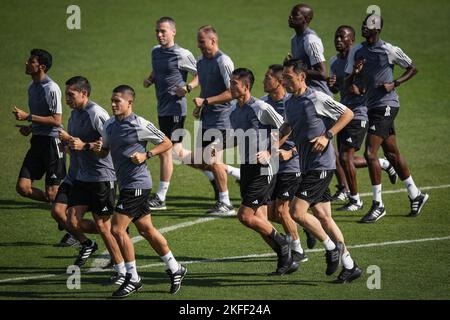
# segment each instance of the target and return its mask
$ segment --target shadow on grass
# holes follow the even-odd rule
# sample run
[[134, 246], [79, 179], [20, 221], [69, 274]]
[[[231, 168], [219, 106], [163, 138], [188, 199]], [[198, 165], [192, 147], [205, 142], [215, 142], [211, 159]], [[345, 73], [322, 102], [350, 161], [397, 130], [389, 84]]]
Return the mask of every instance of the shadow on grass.
[[41, 202], [23, 201], [19, 201], [8, 199], [0, 199], [0, 210], [4, 210], [8, 209], [12, 210], [17, 209], [17, 210], [28, 209], [39, 209], [46, 210], [50, 211], [51, 207], [49, 203]]

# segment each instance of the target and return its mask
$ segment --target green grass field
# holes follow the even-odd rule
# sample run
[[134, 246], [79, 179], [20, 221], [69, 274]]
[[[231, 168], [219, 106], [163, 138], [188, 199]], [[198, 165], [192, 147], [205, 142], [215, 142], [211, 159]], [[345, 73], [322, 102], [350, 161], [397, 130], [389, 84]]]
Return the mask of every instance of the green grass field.
[[[229, 299], [233, 300], [274, 299], [450, 299], [450, 293], [450, 196], [450, 145], [447, 140], [450, 121], [449, 82], [446, 72], [450, 63], [447, 16], [450, 12], [450, 2], [444, 0], [428, 2], [402, 0], [398, 1], [378, 1], [385, 23], [382, 38], [402, 48], [414, 61], [419, 71], [415, 78], [398, 89], [401, 101], [401, 111], [396, 121], [399, 145], [419, 186], [429, 187], [430, 200], [419, 219], [405, 218], [409, 205], [406, 192], [386, 193], [383, 197], [388, 214], [374, 225], [357, 224], [361, 214], [332, 213], [345, 236], [353, 256], [364, 271], [373, 264], [381, 269], [381, 288], [370, 290], [367, 285], [371, 275], [365, 272], [361, 279], [346, 285], [336, 285], [324, 274], [325, 266], [323, 251], [307, 251], [309, 261], [301, 265], [299, 272], [279, 278], [265, 276], [275, 268], [275, 258], [257, 234], [241, 225], [236, 218], [206, 219], [205, 211], [213, 204], [213, 194], [205, 175], [184, 166], [176, 166], [167, 200], [168, 210], [153, 215], [154, 225], [163, 230], [177, 259], [186, 263], [189, 270], [179, 295], [168, 295], [168, 279], [160, 260], [145, 241], [135, 243], [139, 270], [145, 287], [131, 299]], [[0, 84], [0, 135], [4, 138], [0, 152], [0, 299], [106, 299], [114, 289], [100, 285], [110, 273], [88, 272], [82, 274], [81, 289], [68, 290], [66, 267], [72, 263], [77, 253], [74, 248], [53, 247], [62, 237], [50, 215], [49, 206], [21, 198], [15, 191], [15, 182], [29, 142], [13, 127], [16, 122], [11, 112], [13, 104], [27, 108], [27, 86], [31, 79], [24, 72], [24, 64], [31, 48], [45, 48], [53, 54], [54, 64], [49, 74], [63, 89], [64, 81], [75, 75], [85, 75], [93, 84], [92, 99], [110, 111], [111, 88], [123, 83], [133, 86], [138, 94], [135, 112], [157, 123], [154, 89], [144, 89], [141, 82], [150, 72], [149, 51], [155, 44], [154, 23], [160, 16], [169, 15], [177, 21], [177, 42], [199, 56], [196, 46], [196, 30], [200, 25], [211, 24], [219, 31], [221, 49], [233, 59], [236, 67], [249, 67], [257, 76], [253, 95], [262, 96], [262, 77], [269, 64], [280, 63], [289, 50], [291, 31], [287, 25], [287, 18], [295, 1], [190, 1], [76, 1], [81, 9], [81, 30], [68, 30], [66, 9], [73, 1], [4, 1], [0, 13]], [[311, 27], [322, 37], [327, 59], [335, 54], [333, 40], [335, 28], [342, 24], [350, 24], [358, 31], [370, 1], [307, 1], [316, 11]], [[367, 170], [359, 170], [360, 193], [371, 192]], [[159, 159], [148, 162], [157, 188], [159, 174]], [[238, 186], [230, 179], [230, 192], [235, 206], [240, 203]], [[386, 176], [382, 176], [384, 191], [403, 189], [402, 183], [390, 185]], [[95, 259], [101, 258], [106, 248], [101, 242]], [[70, 108], [63, 106], [63, 122], [67, 123]], [[193, 120], [189, 115], [186, 127], [192, 132]], [[96, 260], [92, 258], [82, 271], [88, 271]], [[372, 199], [365, 196], [366, 209]], [[137, 236], [136, 228], [131, 227], [131, 235]], [[188, 115], [194, 106], [190, 102]]]

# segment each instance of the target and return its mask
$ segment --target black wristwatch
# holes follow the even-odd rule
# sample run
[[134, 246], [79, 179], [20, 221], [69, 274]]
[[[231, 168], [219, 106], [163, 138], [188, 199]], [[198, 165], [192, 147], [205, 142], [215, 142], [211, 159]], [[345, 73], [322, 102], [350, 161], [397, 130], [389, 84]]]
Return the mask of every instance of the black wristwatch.
[[147, 159], [149, 159], [153, 157], [153, 155], [151, 151], [147, 151], [146, 153]]
[[334, 135], [331, 131], [327, 130], [325, 134], [326, 138], [330, 140], [332, 140]]
[[84, 147], [83, 145], [83, 150], [87, 150], [86, 151], [90, 150], [90, 144], [89, 143], [85, 143]]
[[189, 84], [187, 84], [186, 86], [186, 90], [189, 94], [192, 90], [192, 86]]
[[400, 86], [401, 83], [397, 80], [395, 80], [394, 83], [394, 87], [396, 87]]
[[203, 107], [206, 107], [208, 105], [208, 101], [207, 98], [204, 98], [204, 100], [202, 104]]

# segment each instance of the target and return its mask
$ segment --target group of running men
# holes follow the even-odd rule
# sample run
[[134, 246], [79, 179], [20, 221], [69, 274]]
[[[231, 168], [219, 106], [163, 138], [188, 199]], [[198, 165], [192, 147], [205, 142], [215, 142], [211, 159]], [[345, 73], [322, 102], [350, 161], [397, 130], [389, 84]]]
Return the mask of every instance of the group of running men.
[[[364, 208], [357, 189], [356, 168], [368, 167], [373, 190], [373, 201], [370, 209], [360, 221], [373, 224], [387, 213], [381, 195], [381, 169], [387, 172], [392, 184], [399, 177], [407, 187], [411, 210], [409, 216], [415, 217], [419, 215], [429, 196], [418, 189], [397, 146], [394, 120], [399, 110], [399, 99], [394, 89], [417, 74], [416, 67], [402, 50], [380, 39], [383, 22], [382, 17], [374, 13], [366, 16], [361, 27], [364, 42], [354, 46], [355, 32], [351, 26], [339, 26], [335, 33], [336, 56], [331, 58], [329, 73], [326, 68], [322, 41], [309, 26], [313, 18], [313, 9], [304, 3], [292, 7], [288, 23], [296, 31], [291, 40], [291, 52], [282, 63], [268, 66], [263, 82], [266, 95], [259, 99], [251, 95], [255, 75], [247, 68], [235, 68], [231, 58], [219, 49], [217, 31], [211, 26], [201, 26], [197, 32], [197, 43], [202, 55], [196, 60], [191, 52], [175, 44], [176, 26], [172, 17], [162, 17], [156, 23], [157, 45], [151, 51], [152, 72], [144, 81], [144, 88], [155, 84], [159, 128], [133, 112], [135, 92], [130, 85], [120, 85], [113, 89], [111, 99], [112, 117], [100, 106], [90, 99], [91, 85], [85, 77], [75, 76], [65, 82], [66, 102], [72, 110], [66, 131], [62, 127], [61, 90], [47, 74], [52, 64], [52, 56], [45, 50], [33, 49], [26, 64], [26, 72], [32, 79], [28, 92], [30, 113], [14, 106], [13, 112], [17, 120], [30, 121], [31, 125], [17, 125], [24, 136], [32, 135], [29, 149], [22, 166], [16, 188], [21, 196], [52, 203], [52, 216], [67, 233], [62, 242], [68, 244], [80, 243], [81, 249], [73, 264], [82, 267], [99, 246], [85, 234], [100, 234], [110, 255], [115, 272], [106, 284], [119, 284], [112, 297], [125, 297], [143, 288], [136, 266], [134, 246], [127, 232], [131, 221], [165, 263], [171, 282], [170, 293], [176, 294], [188, 270], [175, 259], [164, 237], [152, 224], [150, 211], [166, 209], [166, 196], [173, 171], [173, 159], [205, 172], [215, 191], [216, 204], [207, 214], [222, 216], [236, 215], [228, 193], [227, 174], [239, 181], [242, 201], [237, 213], [240, 222], [258, 233], [277, 254], [277, 268], [269, 275], [282, 275], [295, 272], [307, 258], [300, 244], [297, 224], [305, 229], [308, 247], [312, 249], [317, 239], [324, 244], [326, 255], [326, 274], [330, 275], [344, 265], [335, 282], [344, 283], [360, 278], [362, 271], [347, 251], [342, 232], [332, 218], [330, 201], [349, 200], [338, 211], [356, 211]], [[201, 89], [199, 96], [194, 98], [193, 116], [200, 120], [198, 148], [202, 156], [200, 160], [182, 145], [187, 108], [187, 97], [198, 85]], [[160, 180], [158, 192], [151, 196], [152, 180], [145, 161], [158, 155], [160, 159]], [[239, 148], [240, 169], [222, 162], [224, 149]], [[339, 182], [337, 194], [331, 196], [329, 186], [335, 171]], [[45, 192], [32, 186], [33, 181], [45, 175]], [[406, 71], [397, 79], [393, 78], [394, 64]], [[364, 157], [354, 156], [366, 138]], [[271, 222], [281, 223], [286, 235], [277, 232]], [[69, 169], [65, 168], [66, 152], [71, 155]], [[333, 100], [333, 93], [340, 93], [341, 102]], [[381, 145], [385, 158], [376, 157]], [[93, 220], [84, 218], [88, 211], [92, 212]], [[337, 136], [337, 150], [332, 143], [333, 136]], [[116, 182], [119, 186], [119, 194], [116, 202]], [[147, 142], [155, 146], [149, 150]], [[187, 81], [189, 72], [193, 79]]]

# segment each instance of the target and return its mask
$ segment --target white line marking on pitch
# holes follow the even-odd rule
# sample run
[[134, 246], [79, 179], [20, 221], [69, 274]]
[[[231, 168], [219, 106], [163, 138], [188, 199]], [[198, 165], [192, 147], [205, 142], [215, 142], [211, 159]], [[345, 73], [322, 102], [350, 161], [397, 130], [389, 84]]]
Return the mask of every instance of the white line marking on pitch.
[[[90, 272], [101, 272], [103, 267], [107, 265], [110, 261], [110, 257], [109, 252], [105, 250], [98, 256], [94, 260], [91, 264]], [[211, 220], [220, 219], [217, 217], [209, 217], [205, 218], [201, 218], [190, 222], [186, 222], [163, 228], [159, 229], [161, 234], [197, 224], [206, 222]], [[445, 185], [433, 186], [422, 187], [421, 190], [430, 190], [435, 189], [450, 188], [450, 183]], [[390, 190], [383, 191], [383, 194], [391, 194], [398, 193], [407, 192], [407, 189], [402, 188], [404, 189]], [[137, 236], [132, 238], [133, 244], [145, 239], [141, 236]], [[359, 194], [363, 197], [372, 196], [372, 192], [370, 192]]]
[[[407, 243], [427, 241], [447, 240], [450, 236], [449, 237], [439, 238], [430, 238], [414, 240], [406, 240], [390, 242], [386, 242], [378, 244], [366, 244], [351, 246], [348, 247], [350, 248], [369, 247], [378, 245], [381, 246], [385, 245]], [[206, 218], [201, 218], [190, 222], [186, 222], [160, 229], [159, 231], [163, 233], [179, 229], [185, 227], [205, 222], [212, 220], [219, 219], [218, 217], [208, 217]], [[106, 265], [109, 261], [109, 255], [107, 251], [104, 251], [98, 258], [93, 261], [91, 269], [86, 273], [99, 272], [103, 272], [107, 271], [100, 268], [100, 266]], [[223, 260], [213, 259], [183, 262], [184, 264], [207, 262], [232, 260], [235, 259], [241, 259], [255, 257], [260, 257], [271, 256], [275, 254], [265, 254], [261, 255], [252, 255], [239, 257], [219, 258]], [[53, 277], [59, 275], [53, 274], [30, 277], [25, 277], [5, 279], [0, 280], [0, 283], [15, 281], [36, 279]], [[450, 184], [443, 185], [422, 187], [421, 190], [427, 190], [449, 188]], [[399, 189], [395, 190], [391, 190], [383, 191], [383, 194], [389, 194], [405, 192], [408, 191], [405, 189]], [[133, 244], [144, 239], [140, 236], [138, 236], [133, 238]], [[139, 268], [164, 265], [162, 262], [153, 264], [140, 267]], [[315, 249], [311, 250], [304, 250], [307, 252], [312, 252], [321, 251], [321, 249]], [[373, 193], [362, 193], [361, 196], [369, 196]], [[63, 276], [67, 274], [59, 274]]]
[[[162, 234], [179, 229], [206, 222], [213, 220], [219, 219], [219, 217], [207, 217], [205, 218], [200, 218], [196, 220], [181, 223], [171, 226], [158, 229], [161, 234]], [[92, 262], [89, 272], [93, 272], [102, 271], [102, 268], [108, 264], [110, 260], [110, 256], [107, 250], [106, 250]], [[145, 239], [141, 236], [137, 236], [130, 239], [135, 243]]]
[[[390, 242], [373, 243], [354, 245], [348, 246], [349, 249], [364, 248], [369, 247], [377, 247], [393, 245], [398, 245], [433, 241], [437, 241], [450, 240], [450, 235], [445, 237], [435, 238], [427, 238], [407, 240], [389, 241]], [[273, 253], [268, 253], [264, 254], [257, 254], [241, 256], [227, 257], [215, 258], [198, 260], [184, 261], [180, 261], [180, 263], [185, 264], [210, 263], [234, 260], [238, 260], [251, 258], [266, 257], [270, 257], [276, 255]], [[67, 276], [67, 274], [63, 274], [51, 274], [38, 276], [28, 277], [24, 277], [5, 279], [0, 280], [0, 284], [1, 283], [16, 281], [32, 280], [44, 278], [48, 278], [58, 276]], [[140, 266], [138, 266], [139, 269], [163, 266], [166, 264], [162, 263], [156, 263]], [[325, 251], [324, 249], [314, 249], [310, 250], [304, 250], [308, 253]], [[105, 270], [101, 269], [94, 272], [112, 272], [109, 270]], [[94, 271], [88, 271], [83, 274], [92, 273]]]

